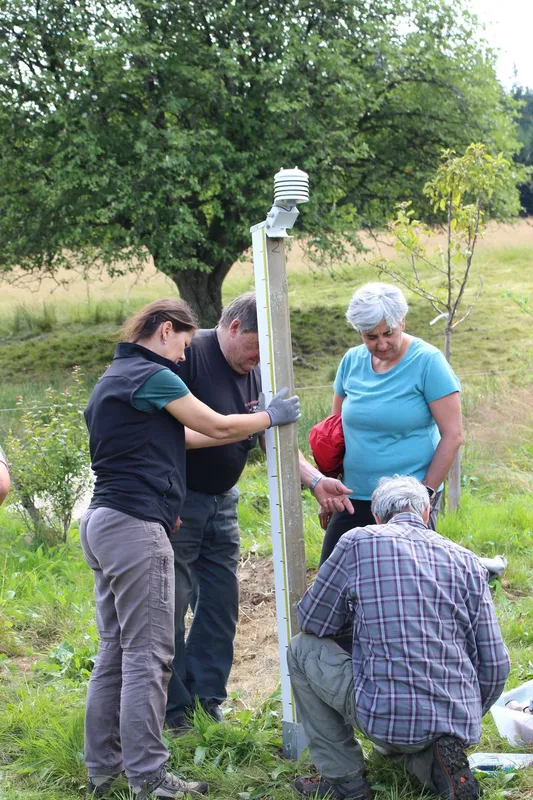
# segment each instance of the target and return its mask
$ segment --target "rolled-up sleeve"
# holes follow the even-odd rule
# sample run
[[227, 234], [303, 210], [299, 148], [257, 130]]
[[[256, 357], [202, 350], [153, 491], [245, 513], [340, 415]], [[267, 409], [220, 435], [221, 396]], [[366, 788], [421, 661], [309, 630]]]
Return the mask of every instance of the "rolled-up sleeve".
[[491, 596], [489, 587], [486, 582], [481, 598], [476, 633], [476, 640], [478, 660], [477, 674], [481, 694], [483, 715], [487, 712], [502, 693], [510, 670], [510, 661], [508, 651], [503, 641]]

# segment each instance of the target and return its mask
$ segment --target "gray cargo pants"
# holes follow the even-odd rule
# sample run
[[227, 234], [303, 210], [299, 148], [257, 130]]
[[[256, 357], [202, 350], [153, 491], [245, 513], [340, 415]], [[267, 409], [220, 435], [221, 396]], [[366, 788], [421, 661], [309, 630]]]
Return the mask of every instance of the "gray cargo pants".
[[402, 757], [407, 768], [424, 785], [431, 791], [437, 792], [432, 782], [433, 750], [431, 746], [435, 739], [416, 745], [392, 745], [369, 736], [358, 721], [355, 703], [352, 657], [332, 639], [300, 633], [290, 641], [287, 656], [289, 671], [298, 714], [307, 736], [310, 755], [319, 773], [333, 783], [342, 783], [364, 774], [364, 758], [359, 743], [354, 737], [354, 727], [370, 740], [381, 755]]
[[99, 635], [98, 653], [88, 690], [85, 724], [85, 761], [90, 776], [119, 774], [124, 769], [131, 784], [137, 785], [156, 776], [169, 757], [161, 738], [165, 713], [166, 693], [174, 651], [174, 577], [173, 552], [165, 530], [159, 523], [139, 520], [116, 510], [101, 507], [88, 509], [81, 523], [80, 536], [85, 557], [94, 574], [97, 628]]

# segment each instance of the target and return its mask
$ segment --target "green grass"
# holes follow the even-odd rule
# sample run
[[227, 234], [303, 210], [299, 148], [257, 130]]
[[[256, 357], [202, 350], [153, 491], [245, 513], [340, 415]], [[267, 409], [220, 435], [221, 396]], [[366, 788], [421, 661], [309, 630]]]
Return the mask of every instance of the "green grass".
[[[0, 372], [5, 378], [26, 381], [60, 378], [75, 364], [91, 375], [104, 369], [112, 354], [119, 326], [126, 316], [154, 297], [147, 289], [144, 295], [137, 294], [134, 300], [111, 296], [108, 300], [83, 304], [79, 301], [55, 305], [52, 300], [17, 307], [11, 314], [4, 313], [0, 326]], [[533, 359], [533, 329], [527, 317], [505, 292], [511, 291], [519, 297], [531, 293], [531, 260], [533, 253], [533, 236], [531, 247], [485, 247], [478, 252], [476, 270], [484, 275], [484, 287], [479, 301], [470, 317], [454, 333], [453, 360], [459, 375], [473, 379], [479, 372], [519, 374]], [[356, 264], [344, 266], [332, 273], [296, 271], [288, 273], [294, 354], [302, 359], [295, 362], [297, 385], [319, 384], [331, 381], [339, 359], [348, 347], [359, 343], [359, 338], [343, 317], [348, 301], [355, 288], [368, 280], [378, 279], [376, 271], [360, 258]], [[407, 320], [407, 330], [441, 347], [443, 342], [442, 322], [429, 326], [435, 311], [421, 299], [412, 295], [408, 297], [411, 307]], [[223, 288], [225, 302], [250, 287], [250, 277], [229, 278]], [[439, 278], [422, 268], [421, 273], [435, 287]], [[466, 304], [471, 299], [477, 287], [475, 277], [465, 296]]]
[[[35, 796], [73, 800], [83, 794], [86, 779], [82, 756], [83, 736], [83, 708], [90, 657], [95, 645], [90, 571], [83, 561], [75, 529], [67, 544], [47, 550], [33, 549], [10, 511], [0, 511], [0, 618], [7, 626], [8, 637], [0, 638], [0, 760], [2, 766], [2, 799], [31, 800]], [[231, 711], [225, 724], [216, 726], [199, 710], [195, 716], [193, 733], [169, 743], [173, 767], [188, 778], [206, 777], [211, 783], [211, 796], [225, 800], [237, 797], [246, 800], [262, 797], [277, 799], [294, 797], [289, 783], [297, 773], [310, 768], [305, 756], [303, 764], [288, 763], [281, 758], [280, 700], [274, 695], [265, 705], [255, 710]], [[482, 555], [505, 554], [510, 563], [503, 580], [494, 584], [493, 594], [501, 627], [512, 656], [512, 669], [508, 684], [509, 688], [533, 677], [533, 633], [530, 588], [533, 576], [533, 498], [528, 495], [509, 496], [503, 501], [491, 501], [486, 495], [465, 492], [460, 513], [441, 517], [439, 531]], [[268, 499], [263, 465], [259, 459], [248, 467], [241, 482], [240, 522], [244, 555], [266, 556], [271, 552], [266, 510]], [[373, 756], [368, 742], [363, 746], [369, 758], [369, 777], [375, 787], [377, 800], [414, 800], [422, 796], [415, 782], [398, 765]], [[533, 772], [527, 769], [511, 777], [482, 778], [488, 800], [533, 798]], [[308, 567], [316, 567], [321, 536], [313, 520], [315, 509], [308, 493], [303, 493]], [[481, 744], [475, 749], [506, 752], [513, 749], [499, 737], [490, 717], [485, 719]], [[125, 785], [118, 784], [113, 794], [116, 799], [129, 797]]]
[[[456, 333], [453, 350], [454, 364], [463, 381], [463, 405], [469, 424], [463, 466], [465, 490], [459, 514], [440, 517], [439, 531], [482, 555], [504, 554], [510, 562], [502, 581], [494, 583], [493, 594], [504, 637], [510, 648], [512, 663], [509, 688], [533, 677], [533, 453], [531, 437], [533, 406], [529, 389], [533, 349], [533, 329], [527, 318], [505, 293], [509, 289], [517, 295], [530, 295], [532, 247], [493, 247], [480, 250], [480, 264], [486, 283], [478, 307]], [[0, 799], [8, 800], [74, 800], [84, 795], [86, 778], [83, 762], [83, 711], [87, 680], [96, 646], [91, 573], [83, 559], [75, 528], [66, 544], [46, 549], [33, 547], [12, 507], [0, 509]], [[3, 314], [0, 324], [0, 409], [15, 408], [18, 396], [41, 399], [47, 385], [62, 386], [70, 368], [79, 363], [86, 373], [87, 389], [109, 361], [123, 316], [156, 296], [147, 285], [124, 297], [115, 296], [91, 302], [27, 303]], [[197, 711], [192, 734], [169, 742], [172, 764], [186, 777], [206, 777], [211, 784], [211, 798], [253, 800], [261, 797], [283, 800], [294, 799], [290, 779], [310, 765], [285, 762], [281, 757], [280, 700], [275, 694], [264, 706], [237, 712], [238, 702], [220, 727]], [[296, 385], [314, 387], [301, 391], [303, 415], [298, 428], [300, 448], [308, 453], [307, 436], [311, 424], [329, 413], [332, 381], [341, 355], [359, 339], [343, 318], [351, 292], [376, 274], [363, 262], [326, 274], [289, 272]], [[242, 477], [239, 516], [244, 557], [267, 558], [271, 552], [264, 456], [256, 452]], [[377, 800], [419, 800], [421, 792], [400, 766], [372, 756], [369, 743], [363, 743]], [[533, 769], [512, 776], [482, 777], [486, 800], [533, 800]], [[308, 492], [302, 492], [308, 568], [317, 567], [323, 535], [317, 522], [315, 502]], [[428, 326], [434, 312], [412, 297], [407, 330], [441, 346], [442, 328]], [[511, 751], [511, 747], [499, 737], [490, 717], [485, 719], [479, 751]], [[230, 278], [223, 289], [226, 301], [251, 287], [249, 277]], [[16, 411], [0, 411], [0, 441], [19, 418]], [[129, 798], [126, 785], [118, 785], [112, 795], [119, 800]]]

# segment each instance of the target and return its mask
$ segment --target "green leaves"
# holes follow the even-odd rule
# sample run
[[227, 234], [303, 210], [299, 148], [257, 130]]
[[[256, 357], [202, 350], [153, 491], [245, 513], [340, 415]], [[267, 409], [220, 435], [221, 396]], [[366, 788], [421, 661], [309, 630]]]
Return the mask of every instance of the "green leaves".
[[[507, 219], [518, 214], [519, 198], [517, 184], [520, 180], [520, 174], [514, 165], [500, 153], [493, 157], [483, 144], [473, 143], [468, 146], [461, 157], [450, 149], [443, 151], [441, 164], [434, 177], [424, 186], [424, 193], [431, 203], [435, 216], [443, 223], [446, 245], [429, 252], [425, 242], [436, 234], [436, 230], [425, 226], [416, 218], [410, 201], [399, 204], [395, 217], [388, 225], [395, 238], [395, 250], [408, 261], [406, 267], [382, 259], [374, 260], [374, 266], [429, 302], [437, 314], [431, 324], [445, 318], [445, 355], [449, 361], [451, 354], [451, 337], [454, 328], [470, 315], [480, 295], [483, 283], [480, 275], [476, 293], [468, 298], [468, 309], [460, 316], [459, 310], [464, 302], [466, 289], [469, 283], [476, 245], [484, 230], [487, 209], [500, 218]], [[421, 278], [423, 266], [426, 273], [428, 265], [433, 273], [430, 280]]]
[[463, 156], [458, 157], [453, 149], [444, 151], [441, 164], [435, 177], [424, 186], [424, 193], [432, 203], [434, 214], [440, 211], [451, 212], [454, 220], [453, 230], [468, 232], [479, 214], [484, 215], [485, 211], [490, 211], [491, 215], [500, 219], [508, 220], [518, 215], [520, 207], [517, 185], [525, 177], [525, 171], [512, 164], [501, 152], [494, 156], [488, 152], [486, 146], [473, 142], [466, 150]]
[[53, 545], [60, 541], [65, 541], [71, 524], [74, 507], [87, 493], [91, 484], [91, 475], [87, 433], [82, 413], [86, 398], [79, 369], [74, 368], [70, 385], [63, 391], [47, 389], [45, 405], [35, 401], [25, 402], [21, 397], [19, 402], [24, 409], [20, 426], [12, 431], [7, 440], [6, 447], [14, 489], [12, 497], [16, 509], [24, 519], [36, 545], [42, 544]]
[[335, 0], [280, 0], [268, 8], [255, 0], [224, 2], [132, 0], [119, 4], [8, 1], [0, 12], [0, 201], [0, 269], [49, 270], [98, 257], [113, 271], [121, 261], [152, 255], [158, 268], [175, 279], [182, 294], [202, 311], [202, 305], [220, 305], [221, 282], [235, 260], [250, 245], [249, 226], [262, 220], [272, 200], [272, 177], [279, 167], [297, 165], [311, 174], [311, 200], [298, 221], [298, 233], [312, 235], [314, 249], [337, 259], [346, 255], [346, 244], [356, 244], [356, 228], [385, 222], [397, 202], [411, 196], [425, 217], [432, 207], [422, 189], [445, 147], [461, 149], [482, 135], [490, 153], [517, 149], [511, 106], [497, 83], [491, 58], [473, 33], [474, 24], [459, 0], [407, 0], [339, 3]]

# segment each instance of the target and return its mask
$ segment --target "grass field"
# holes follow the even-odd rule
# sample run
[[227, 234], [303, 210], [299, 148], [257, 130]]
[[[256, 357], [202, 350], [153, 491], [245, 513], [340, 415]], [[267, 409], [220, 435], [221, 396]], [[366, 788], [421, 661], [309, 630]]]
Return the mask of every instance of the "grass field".
[[[531, 371], [533, 359], [533, 325], [506, 293], [533, 298], [533, 228], [524, 222], [516, 229], [492, 229], [481, 249], [479, 263], [486, 280], [479, 305], [456, 335], [453, 361], [463, 381], [467, 431], [463, 467], [465, 489], [460, 513], [440, 518], [439, 531], [482, 555], [505, 554], [510, 564], [501, 582], [494, 583], [493, 594], [502, 630], [513, 660], [509, 688], [533, 677], [533, 405]], [[82, 757], [84, 696], [96, 645], [91, 575], [82, 558], [75, 527], [67, 543], [47, 550], [33, 548], [12, 507], [0, 510], [0, 800], [75, 800], [84, 794], [86, 777]], [[170, 743], [173, 765], [186, 776], [205, 776], [211, 781], [211, 798], [248, 800], [293, 798], [290, 779], [308, 766], [284, 762], [280, 757], [281, 736], [268, 522], [268, 493], [262, 456], [256, 454], [241, 480], [240, 526], [242, 537], [242, 614], [227, 722], [217, 727], [197, 713], [194, 733]], [[164, 278], [143, 273], [133, 285], [130, 278], [88, 286], [81, 282], [47, 296], [45, 286], [36, 296], [14, 286], [0, 289], [0, 409], [14, 408], [17, 395], [40, 398], [47, 384], [63, 385], [73, 363], [82, 363], [89, 384], [110, 359], [119, 324], [132, 309], [173, 289]], [[333, 274], [309, 274], [297, 247], [291, 252], [289, 279], [297, 385], [312, 388], [301, 391], [304, 414], [299, 427], [300, 443], [305, 451], [308, 427], [328, 412], [332, 380], [340, 355], [358, 339], [342, 317], [353, 288], [375, 275], [364, 262], [340, 268]], [[365, 743], [376, 800], [417, 800], [423, 796], [401, 767], [373, 756]], [[533, 800], [533, 770], [482, 778], [486, 800]], [[308, 568], [317, 566], [322, 535], [316, 521], [314, 500], [304, 492], [305, 536]], [[442, 331], [427, 324], [434, 314], [413, 298], [407, 329], [439, 345]], [[226, 301], [250, 286], [249, 264], [237, 264], [224, 287]], [[489, 716], [478, 750], [508, 752], [514, 748], [500, 739]], [[0, 441], [17, 422], [18, 412], [0, 411]], [[129, 795], [123, 784], [112, 795], [123, 800]]]

